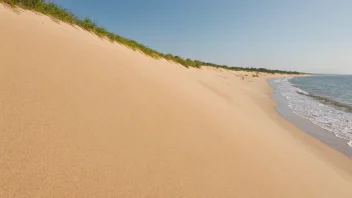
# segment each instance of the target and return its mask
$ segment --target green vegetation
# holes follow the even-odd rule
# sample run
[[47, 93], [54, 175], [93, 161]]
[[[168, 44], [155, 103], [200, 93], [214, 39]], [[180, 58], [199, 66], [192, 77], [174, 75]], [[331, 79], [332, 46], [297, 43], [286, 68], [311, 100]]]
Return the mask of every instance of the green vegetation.
[[97, 35], [102, 38], [106, 38], [113, 42], [117, 42], [122, 44], [130, 48], [141, 52], [156, 59], [164, 58], [164, 59], [178, 63], [186, 67], [194, 67], [199, 68], [202, 66], [209, 66], [217, 68], [221, 68], [230, 70], [243, 71], [274, 73], [299, 74], [299, 72], [284, 71], [278, 70], [272, 70], [263, 68], [235, 67], [231, 67], [224, 65], [219, 65], [211, 63], [202, 62], [197, 60], [185, 59], [181, 57], [170, 54], [164, 54], [150, 48], [133, 40], [128, 39], [111, 32], [107, 31], [105, 28], [98, 26], [95, 22], [88, 18], [80, 18], [67, 9], [60, 6], [47, 0], [0, 0], [0, 2], [3, 2], [13, 7], [17, 6], [22, 8], [31, 10], [48, 15], [54, 18], [70, 24], [79, 26], [80, 27]]

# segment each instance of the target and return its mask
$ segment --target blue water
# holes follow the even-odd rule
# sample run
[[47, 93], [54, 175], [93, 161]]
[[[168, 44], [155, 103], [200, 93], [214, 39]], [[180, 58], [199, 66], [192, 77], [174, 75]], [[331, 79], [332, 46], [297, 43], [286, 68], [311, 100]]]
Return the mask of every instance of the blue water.
[[352, 108], [352, 76], [313, 76], [309, 77], [299, 78], [294, 78], [290, 80], [290, 82], [314, 96], [318, 96], [322, 97], [321, 99], [327, 98], [326, 99], [336, 103], [336, 106], [340, 104], [348, 108]]
[[311, 77], [284, 78], [275, 80], [281, 93], [289, 102], [289, 106], [295, 114], [309, 120], [320, 127], [333, 133], [336, 137], [346, 139], [348, 143], [348, 145], [352, 147], [352, 76], [309, 76]]

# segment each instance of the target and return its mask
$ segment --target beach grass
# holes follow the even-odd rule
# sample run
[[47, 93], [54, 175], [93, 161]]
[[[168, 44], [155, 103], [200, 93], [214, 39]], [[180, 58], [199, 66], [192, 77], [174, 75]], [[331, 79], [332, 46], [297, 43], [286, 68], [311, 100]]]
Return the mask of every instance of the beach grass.
[[76, 25], [88, 31], [93, 33], [102, 38], [106, 38], [112, 42], [117, 42], [126, 46], [127, 47], [136, 51], [139, 51], [155, 59], [161, 59], [161, 58], [178, 63], [186, 67], [190, 67], [199, 68], [202, 66], [208, 66], [212, 67], [238, 71], [260, 72], [269, 73], [276, 74], [274, 73], [295, 74], [301, 74], [300, 72], [292, 71], [273, 70], [269, 69], [262, 68], [246, 67], [235, 67], [224, 65], [220, 65], [212, 63], [205, 62], [197, 60], [193, 60], [189, 58], [186, 59], [181, 57], [170, 54], [164, 54], [148, 47], [133, 40], [125, 38], [112, 32], [110, 32], [103, 27], [99, 26], [91, 19], [87, 17], [83, 18], [78, 17], [74, 13], [67, 9], [59, 5], [54, 3], [47, 0], [0, 0], [0, 2], [3, 2], [13, 7], [17, 6], [26, 9], [34, 11], [50, 16], [54, 18], [73, 25]]

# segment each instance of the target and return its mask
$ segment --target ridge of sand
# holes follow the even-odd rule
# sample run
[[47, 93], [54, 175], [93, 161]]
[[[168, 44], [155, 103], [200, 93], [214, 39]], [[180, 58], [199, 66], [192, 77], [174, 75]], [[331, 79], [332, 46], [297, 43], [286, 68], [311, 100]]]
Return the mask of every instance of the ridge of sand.
[[53, 22], [50, 18], [28, 11], [18, 14], [0, 4], [0, 197], [271, 197], [301, 197], [352, 197], [351, 163], [348, 158], [300, 131], [292, 124], [279, 117], [274, 109], [275, 104], [270, 98], [271, 89], [265, 79], [273, 75], [260, 74], [260, 78], [251, 78], [251, 73], [228, 71], [210, 68], [190, 69], [162, 60], [155, 60], [115, 43], [111, 43], [81, 29], [62, 23]]

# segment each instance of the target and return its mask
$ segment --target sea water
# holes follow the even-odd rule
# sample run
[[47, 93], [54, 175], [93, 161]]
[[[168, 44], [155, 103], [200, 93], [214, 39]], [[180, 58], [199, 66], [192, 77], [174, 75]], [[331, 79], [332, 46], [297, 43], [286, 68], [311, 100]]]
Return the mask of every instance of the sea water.
[[337, 137], [347, 140], [348, 145], [352, 147], [352, 76], [334, 75], [336, 76], [320, 76], [316, 76], [274, 79], [274, 82], [282, 95], [288, 100], [288, 104], [295, 114], [309, 120], [314, 124], [332, 133]]

